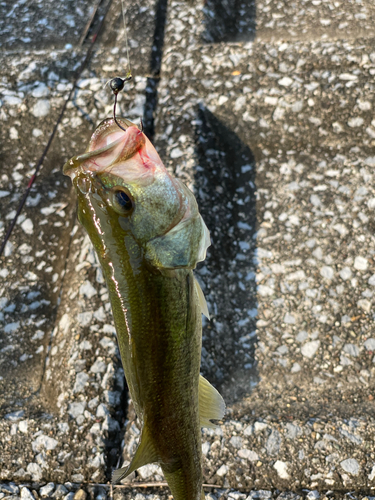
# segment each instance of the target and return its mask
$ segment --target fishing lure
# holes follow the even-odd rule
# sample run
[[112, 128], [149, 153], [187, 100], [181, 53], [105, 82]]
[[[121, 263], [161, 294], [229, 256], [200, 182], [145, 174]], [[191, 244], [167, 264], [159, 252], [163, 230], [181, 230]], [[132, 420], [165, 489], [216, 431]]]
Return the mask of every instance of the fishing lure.
[[[132, 76], [129, 69], [129, 71], [127, 75], [124, 79], [120, 77], [116, 77], [110, 80], [106, 83], [106, 87], [108, 84], [113, 93], [115, 99], [114, 101], [113, 114], [113, 118], [115, 122], [120, 129], [124, 131], [126, 131], [118, 121], [116, 117], [117, 96], [124, 88], [126, 82], [130, 81], [132, 78]], [[143, 130], [143, 125], [142, 128]]]

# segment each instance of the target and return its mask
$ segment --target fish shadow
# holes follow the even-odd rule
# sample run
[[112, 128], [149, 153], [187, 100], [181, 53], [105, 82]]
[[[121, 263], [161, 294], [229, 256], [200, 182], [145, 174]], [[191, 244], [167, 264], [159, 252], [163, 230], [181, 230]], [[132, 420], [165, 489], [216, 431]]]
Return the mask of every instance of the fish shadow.
[[195, 122], [195, 134], [196, 154], [198, 163], [195, 176], [196, 197], [203, 217], [211, 233], [212, 246], [208, 248], [207, 260], [198, 266], [197, 275], [206, 296], [212, 321], [204, 320], [202, 358], [202, 373], [220, 390], [228, 405], [238, 402], [251, 393], [253, 387], [257, 386], [258, 374], [255, 359], [257, 301], [255, 275], [256, 267], [256, 232], [255, 159], [251, 150], [238, 136], [234, 131], [227, 127], [212, 113], [206, 107], [200, 107]]
[[207, 43], [234, 42], [250, 41], [254, 40], [256, 31], [256, 4], [255, 0], [246, 1], [240, 0], [205, 0], [205, 4], [203, 9], [204, 17], [203, 22], [205, 29], [202, 35], [203, 41]]

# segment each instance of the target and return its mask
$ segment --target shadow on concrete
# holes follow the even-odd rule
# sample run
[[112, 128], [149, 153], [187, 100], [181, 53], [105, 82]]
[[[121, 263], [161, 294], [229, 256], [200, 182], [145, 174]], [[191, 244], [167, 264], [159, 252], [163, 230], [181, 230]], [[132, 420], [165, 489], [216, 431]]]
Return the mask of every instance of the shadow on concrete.
[[154, 122], [154, 118], [158, 100], [157, 91], [160, 75], [163, 50], [164, 44], [165, 28], [167, 16], [167, 8], [168, 0], [157, 0], [156, 7], [155, 28], [150, 63], [150, 73], [152, 76], [147, 78], [146, 95], [146, 99], [143, 118], [144, 132], [152, 142], [155, 134]]
[[256, 4], [255, 0], [205, 0], [204, 13], [204, 20], [205, 30], [202, 35], [203, 40], [207, 43], [234, 42], [247, 41], [254, 40], [256, 31]]
[[[219, 388], [226, 400], [227, 404], [237, 402], [250, 393], [258, 379], [254, 356], [256, 338], [255, 327], [257, 311], [256, 285], [255, 281], [256, 253], [255, 227], [256, 222], [255, 187], [255, 158], [249, 147], [240, 140], [238, 136], [206, 108], [200, 107], [196, 123], [195, 137], [198, 162], [195, 178], [196, 194], [201, 213], [211, 233], [212, 245], [209, 249], [207, 259], [198, 269], [197, 273], [203, 283], [209, 283], [205, 290], [212, 317], [211, 322], [206, 322], [203, 333], [202, 372]], [[207, 273], [211, 279], [204, 279]]]

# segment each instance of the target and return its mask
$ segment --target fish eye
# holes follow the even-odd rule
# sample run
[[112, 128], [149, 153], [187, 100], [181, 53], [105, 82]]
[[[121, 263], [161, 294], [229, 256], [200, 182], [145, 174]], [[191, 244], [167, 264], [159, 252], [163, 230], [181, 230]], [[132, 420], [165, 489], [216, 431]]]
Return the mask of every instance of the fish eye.
[[114, 209], [121, 214], [128, 214], [133, 208], [133, 202], [131, 198], [127, 192], [123, 189], [116, 189], [112, 191], [111, 202]]
[[117, 191], [115, 195], [116, 197], [117, 203], [123, 208], [127, 210], [128, 210], [132, 207], [132, 203], [129, 196], [123, 191]]

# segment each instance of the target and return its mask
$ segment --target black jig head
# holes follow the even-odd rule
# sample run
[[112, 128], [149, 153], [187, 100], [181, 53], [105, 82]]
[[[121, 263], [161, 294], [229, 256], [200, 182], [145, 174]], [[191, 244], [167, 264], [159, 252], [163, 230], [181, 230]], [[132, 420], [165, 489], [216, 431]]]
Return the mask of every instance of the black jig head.
[[121, 92], [124, 88], [126, 82], [131, 80], [133, 75], [129, 74], [124, 78], [116, 77], [107, 82], [109, 85], [115, 97], [115, 99], [113, 111], [113, 116], [114, 120], [117, 125], [121, 130], [126, 131], [117, 120], [116, 115], [117, 96], [119, 92]]

